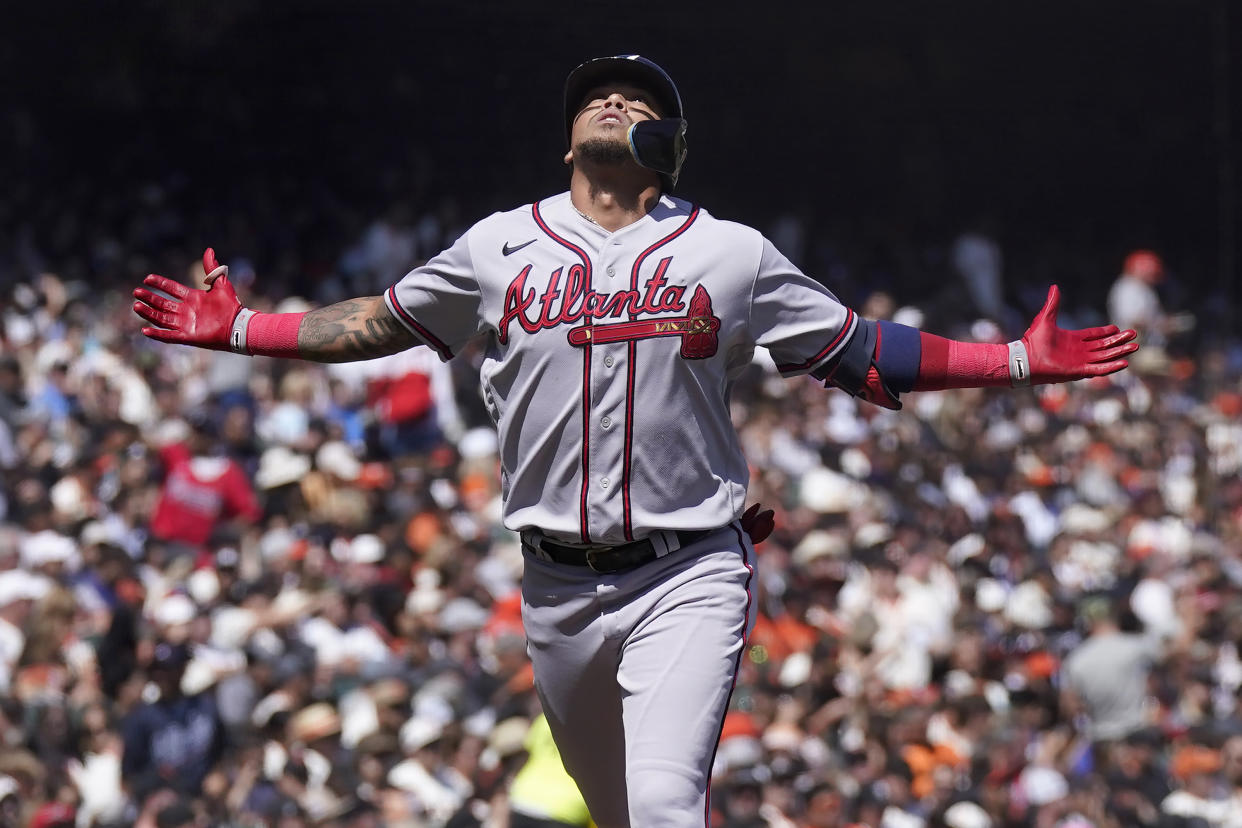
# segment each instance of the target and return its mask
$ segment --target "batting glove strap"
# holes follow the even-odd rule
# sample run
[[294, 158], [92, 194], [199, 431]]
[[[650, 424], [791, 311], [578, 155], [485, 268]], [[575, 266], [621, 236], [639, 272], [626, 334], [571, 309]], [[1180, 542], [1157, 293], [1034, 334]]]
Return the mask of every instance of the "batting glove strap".
[[250, 321], [255, 315], [256, 311], [243, 307], [234, 318], [229, 341], [231, 350], [237, 353], [248, 356], [252, 354], [247, 346], [248, 333]]
[[1007, 343], [1010, 382], [1013, 387], [1023, 387], [1031, 385], [1031, 378], [1030, 361], [1025, 344], [1020, 339]]

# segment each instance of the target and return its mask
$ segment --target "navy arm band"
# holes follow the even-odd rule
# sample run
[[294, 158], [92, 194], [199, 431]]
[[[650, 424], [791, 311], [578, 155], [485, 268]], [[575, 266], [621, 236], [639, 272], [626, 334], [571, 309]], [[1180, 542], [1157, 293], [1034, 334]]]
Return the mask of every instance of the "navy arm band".
[[875, 359], [877, 370], [891, 389], [899, 393], [909, 392], [913, 389], [918, 376], [921, 362], [921, 334], [918, 329], [885, 320], [877, 323], [880, 332], [879, 343], [880, 347]]

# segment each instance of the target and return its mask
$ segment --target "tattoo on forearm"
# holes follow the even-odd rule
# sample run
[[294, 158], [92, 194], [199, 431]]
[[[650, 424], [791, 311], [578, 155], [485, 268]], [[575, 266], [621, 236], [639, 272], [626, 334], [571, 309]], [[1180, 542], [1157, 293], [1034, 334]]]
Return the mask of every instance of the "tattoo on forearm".
[[298, 334], [298, 344], [302, 357], [323, 362], [341, 362], [368, 359], [396, 353], [419, 344], [419, 340], [393, 317], [379, 296], [348, 300], [309, 312], [303, 317]]

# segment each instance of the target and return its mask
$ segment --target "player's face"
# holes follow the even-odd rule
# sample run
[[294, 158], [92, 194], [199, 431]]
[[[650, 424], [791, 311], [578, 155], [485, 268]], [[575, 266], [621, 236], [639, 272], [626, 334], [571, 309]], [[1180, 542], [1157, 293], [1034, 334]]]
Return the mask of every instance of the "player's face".
[[[583, 143], [599, 141], [625, 143], [629, 127], [635, 122], [659, 119], [652, 95], [638, 86], [622, 83], [600, 85], [589, 92], [585, 97], [573, 122], [571, 133], [571, 147], [577, 147]], [[567, 162], [572, 160], [572, 152], [565, 157]]]

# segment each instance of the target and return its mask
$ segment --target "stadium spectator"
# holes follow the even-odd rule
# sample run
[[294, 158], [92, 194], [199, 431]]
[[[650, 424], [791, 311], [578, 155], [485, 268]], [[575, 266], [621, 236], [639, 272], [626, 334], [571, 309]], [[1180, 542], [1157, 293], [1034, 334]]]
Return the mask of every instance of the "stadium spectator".
[[154, 646], [147, 670], [151, 682], [143, 700], [122, 722], [121, 729], [124, 745], [122, 768], [126, 785], [138, 801], [144, 801], [154, 792], [167, 788], [184, 795], [200, 794], [204, 781], [224, 751], [223, 729], [217, 713], [214, 696], [207, 694], [185, 695], [182, 685], [190, 655], [185, 645], [160, 642]]
[[184, 441], [173, 437], [158, 449], [165, 469], [165, 480], [151, 520], [151, 533], [154, 538], [168, 542], [173, 555], [195, 553], [223, 523], [234, 518], [251, 523], [262, 516], [251, 483], [235, 460], [227, 457], [211, 456], [210, 451], [214, 438], [214, 425], [205, 417], [199, 417]]
[[1094, 597], [1085, 600], [1079, 614], [1091, 630], [1087, 639], [1070, 653], [1062, 666], [1062, 701], [1067, 716], [1077, 724], [1079, 715], [1083, 717], [1081, 729], [1094, 743], [1109, 743], [1120, 740], [1149, 725], [1148, 682], [1152, 668], [1163, 658], [1165, 642], [1156, 637], [1122, 632], [1114, 615], [1114, 610], [1107, 598]]
[[1167, 268], [1160, 256], [1151, 250], [1139, 249], [1128, 254], [1124, 260], [1122, 271], [1110, 287], [1107, 299], [1107, 308], [1111, 318], [1124, 319], [1124, 324], [1138, 332], [1145, 348], [1150, 347], [1153, 355], [1140, 360], [1137, 367], [1141, 369], [1159, 368], [1167, 357], [1165, 350], [1175, 336], [1194, 329], [1195, 316], [1187, 312], [1172, 313], [1166, 310], [1158, 289], [1167, 278]]

